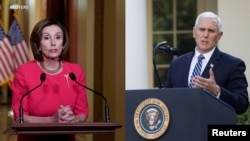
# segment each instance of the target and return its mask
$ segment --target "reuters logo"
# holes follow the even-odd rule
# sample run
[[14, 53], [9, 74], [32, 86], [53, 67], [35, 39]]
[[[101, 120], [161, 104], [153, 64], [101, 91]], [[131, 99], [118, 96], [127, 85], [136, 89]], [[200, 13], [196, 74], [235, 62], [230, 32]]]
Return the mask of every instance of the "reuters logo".
[[143, 138], [148, 139], [154, 139], [158, 138], [164, 134], [168, 127], [170, 118], [169, 115], [169, 111], [167, 107], [161, 100], [154, 98], [150, 98], [141, 102], [138, 106], [134, 114], [134, 125], [139, 135], [140, 134]]
[[29, 6], [27, 5], [20, 5], [16, 4], [12, 4], [8, 7], [12, 10], [23, 9], [29, 9]]

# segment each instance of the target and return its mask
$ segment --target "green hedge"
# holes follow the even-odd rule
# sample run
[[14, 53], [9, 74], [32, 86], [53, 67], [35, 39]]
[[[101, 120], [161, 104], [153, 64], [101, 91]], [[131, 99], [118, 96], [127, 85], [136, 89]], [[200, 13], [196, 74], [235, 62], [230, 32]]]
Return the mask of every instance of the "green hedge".
[[242, 114], [238, 115], [237, 116], [237, 124], [242, 125], [250, 125], [250, 104], [246, 112]]

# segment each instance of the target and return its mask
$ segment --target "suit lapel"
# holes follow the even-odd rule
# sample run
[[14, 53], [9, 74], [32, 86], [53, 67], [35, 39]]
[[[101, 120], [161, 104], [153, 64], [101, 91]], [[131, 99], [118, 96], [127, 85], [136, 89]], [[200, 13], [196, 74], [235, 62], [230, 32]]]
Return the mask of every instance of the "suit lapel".
[[216, 46], [215, 50], [207, 64], [202, 74], [202, 77], [209, 78], [209, 71], [212, 66], [213, 68], [213, 70], [217, 68], [217, 65], [218, 67], [220, 62], [219, 61], [220, 56], [220, 52], [218, 48]]
[[185, 73], [182, 75], [186, 78], [183, 79], [188, 81], [185, 81], [187, 82], [183, 81], [184, 83], [183, 86], [185, 83], [185, 87], [188, 87], [189, 79], [188, 79], [190, 67], [191, 65], [190, 66], [193, 57], [195, 53], [195, 51], [193, 51], [193, 52], [187, 55], [185, 59], [185, 60], [189, 60], [186, 62], [186, 61], [182, 61], [184, 62], [182, 63], [187, 62], [184, 64], [182, 64], [183, 73]]

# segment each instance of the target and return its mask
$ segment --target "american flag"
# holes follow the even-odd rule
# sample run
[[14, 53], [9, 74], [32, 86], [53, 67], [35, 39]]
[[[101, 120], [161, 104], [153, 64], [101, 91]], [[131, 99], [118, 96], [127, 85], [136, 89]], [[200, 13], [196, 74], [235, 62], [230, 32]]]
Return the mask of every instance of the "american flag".
[[14, 58], [14, 65], [15, 69], [20, 65], [29, 61], [28, 52], [28, 48], [26, 43], [23, 37], [20, 27], [17, 22], [16, 18], [14, 18], [9, 29], [9, 33], [8, 33], [10, 40], [11, 43], [13, 48]]
[[14, 70], [13, 59], [13, 51], [10, 43], [1, 26], [0, 27], [0, 86], [4, 85], [5, 83], [9, 82], [14, 73], [15, 68]]

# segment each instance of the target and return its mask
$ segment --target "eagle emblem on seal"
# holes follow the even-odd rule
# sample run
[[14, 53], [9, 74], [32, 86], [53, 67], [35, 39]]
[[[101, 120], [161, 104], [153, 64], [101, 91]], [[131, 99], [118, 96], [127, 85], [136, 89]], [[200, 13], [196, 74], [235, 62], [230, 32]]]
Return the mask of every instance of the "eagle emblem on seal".
[[161, 122], [161, 120], [159, 120], [159, 114], [158, 110], [154, 108], [151, 108], [149, 109], [145, 112], [146, 116], [146, 118], [145, 118], [147, 122], [147, 124], [149, 128], [150, 129], [152, 130], [158, 128], [158, 126]]

